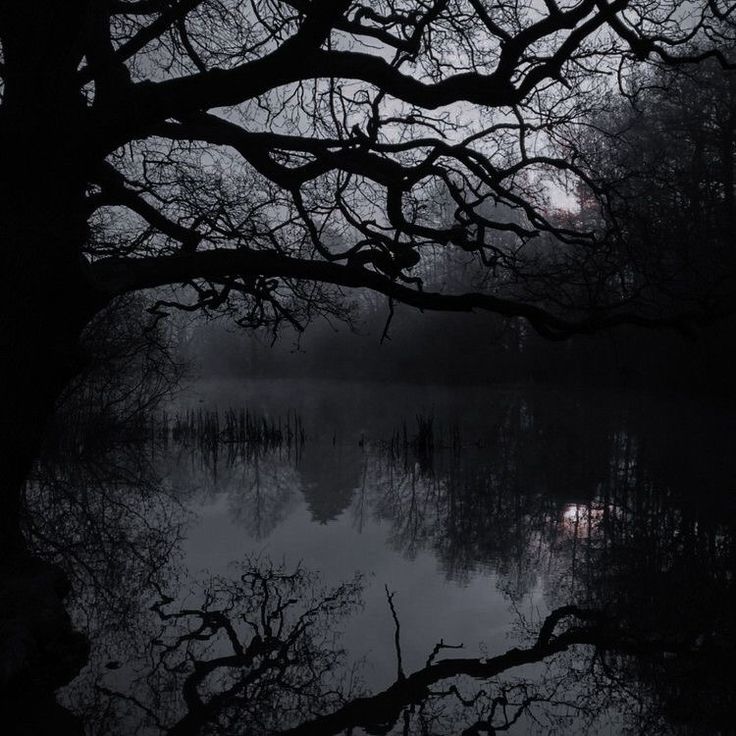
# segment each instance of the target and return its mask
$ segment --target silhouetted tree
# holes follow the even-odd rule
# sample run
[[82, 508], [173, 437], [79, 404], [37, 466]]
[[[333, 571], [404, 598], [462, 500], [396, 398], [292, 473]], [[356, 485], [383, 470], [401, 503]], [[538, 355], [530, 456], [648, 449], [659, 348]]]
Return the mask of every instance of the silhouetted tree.
[[[121, 293], [185, 283], [191, 299], [181, 293], [159, 299], [159, 309], [230, 310], [242, 325], [301, 323], [317, 312], [341, 312], [334, 289], [364, 287], [422, 309], [485, 310], [527, 318], [542, 333], [555, 337], [620, 323], [679, 324], [678, 315], [639, 315], [634, 305], [606, 304], [596, 312], [507, 292], [492, 279], [481, 293], [447, 294], [425, 291], [412, 270], [427, 247], [455, 248], [513, 272], [519, 263], [494, 242], [493, 232], [511, 233], [519, 245], [545, 232], [571, 248], [593, 243], [589, 233], [548, 217], [544, 179], [548, 172], [590, 180], [574, 160], [556, 155], [555, 136], [579, 116], [604, 73], [648, 57], [667, 63], [690, 63], [709, 56], [727, 62], [718, 50], [730, 16], [718, 1], [680, 4], [588, 0], [572, 5], [550, 1], [540, 8], [503, 2], [491, 7], [477, 0], [363, 4], [346, 0], [262, 0], [248, 5], [228, 0], [40, 1], [2, 4], [0, 11], [2, 101], [0, 109], [3, 173], [0, 194], [2, 239], [2, 476], [4, 543], [21, 543], [14, 525], [19, 490], [37, 451], [42, 428], [60, 392], [80, 367], [78, 337], [93, 315]], [[429, 207], [439, 185], [456, 205], [452, 225], [436, 223]], [[699, 34], [711, 45], [690, 55], [682, 43]], [[498, 204], [517, 212], [518, 222], [495, 216]]]
[[[640, 72], [612, 102], [608, 111], [591, 119], [576, 148], [607, 194], [610, 206], [605, 214], [616, 233], [617, 248], [610, 255], [611, 278], [608, 287], [623, 299], [639, 298], [670, 305], [691, 303], [706, 311], [728, 310], [736, 264], [733, 246], [736, 189], [734, 185], [736, 145], [736, 78], [709, 61], [692, 68], [660, 68]], [[591, 216], [590, 203], [582, 202], [583, 211]]]

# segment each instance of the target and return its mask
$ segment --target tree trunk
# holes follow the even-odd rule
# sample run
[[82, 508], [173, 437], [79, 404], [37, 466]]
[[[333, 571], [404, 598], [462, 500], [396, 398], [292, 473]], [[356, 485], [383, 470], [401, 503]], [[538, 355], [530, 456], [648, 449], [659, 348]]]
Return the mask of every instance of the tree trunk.
[[3, 280], [0, 298], [1, 455], [0, 466], [0, 547], [17, 547], [22, 544], [18, 526], [21, 490], [40, 447], [44, 427], [63, 388], [79, 368], [78, 342], [82, 329], [104, 301], [88, 280], [82, 250], [88, 235], [84, 197], [93, 131], [88, 130], [87, 105], [79, 91], [76, 72], [81, 56], [84, 3], [37, 0], [32, 3], [3, 3], [0, 7], [0, 38], [3, 47], [5, 88], [0, 115], [0, 271]]
[[4, 281], [0, 293], [0, 448], [0, 602], [0, 692], [0, 712], [3, 722], [16, 724], [17, 733], [81, 733], [81, 725], [54, 701], [54, 690], [74, 677], [86, 660], [87, 646], [83, 636], [74, 631], [62, 603], [68, 587], [62, 570], [32, 557], [26, 550], [21, 526], [22, 492], [41, 445], [45, 427], [65, 386], [81, 366], [78, 340], [85, 325], [104, 302], [87, 277], [81, 250], [85, 237], [83, 192], [78, 168], [53, 157], [45, 146], [22, 157], [9, 150], [8, 121], [3, 119], [3, 159], [12, 161], [0, 186], [0, 272]]
[[20, 176], [27, 199], [14, 198], [6, 180], [0, 191], [0, 220], [2, 231], [0, 267], [4, 282], [0, 299], [0, 384], [2, 417], [0, 421], [0, 538], [0, 661], [0, 713], [4, 723], [16, 725], [9, 733], [37, 734], [50, 733], [81, 734], [81, 725], [54, 701], [54, 691], [74, 677], [87, 660], [86, 638], [74, 630], [62, 603], [68, 587], [61, 570], [31, 556], [27, 551], [21, 525], [23, 489], [42, 444], [44, 429], [63, 390], [80, 366], [79, 338], [85, 325], [103, 301], [90, 285], [79, 257], [80, 232], [77, 226], [81, 206], [70, 207], [70, 197], [64, 195], [53, 201], [49, 190], [69, 187], [68, 177], [49, 171], [42, 187], [43, 196], [28, 187], [32, 182]]
[[[0, 549], [20, 549], [23, 545], [19, 523], [22, 491], [40, 449], [46, 425], [54, 410], [57, 399], [81, 366], [78, 342], [82, 329], [95, 310], [71, 309], [63, 303], [68, 296], [53, 281], [37, 284], [22, 295], [33, 299], [33, 307], [26, 304], [2, 304], [3, 318], [0, 365], [2, 380], [2, 419], [0, 423], [0, 440], [2, 447], [0, 458]], [[2, 271], [23, 285], [28, 281], [15, 270], [3, 264]], [[16, 301], [20, 295], [17, 289], [9, 289]]]
[[105, 302], [105, 296], [94, 289], [82, 251], [87, 238], [85, 190], [93, 131], [88, 130], [86, 102], [79, 92], [75, 74], [79, 64], [84, 3], [80, 0], [35, 0], [31, 2], [0, 3], [0, 41], [3, 51], [4, 85], [0, 116], [0, 457], [0, 693], [0, 716], [4, 725], [17, 724], [16, 733], [81, 732], [79, 724], [54, 703], [53, 691], [76, 674], [87, 658], [85, 638], [74, 631], [62, 603], [68, 588], [63, 571], [27, 553], [20, 524], [23, 488], [40, 449], [45, 427], [63, 390], [80, 367], [79, 339], [84, 326]]
[[62, 192], [70, 186], [69, 177], [50, 172], [46, 175], [43, 196], [33, 189], [25, 202], [13, 201], [6, 191], [0, 191], [0, 225], [2, 232], [0, 268], [6, 280], [1, 296], [0, 371], [2, 378], [2, 419], [0, 423], [0, 440], [3, 450], [0, 462], [0, 497], [3, 512], [0, 523], [0, 546], [17, 548], [22, 542], [18, 525], [22, 489], [40, 449], [45, 427], [64, 388], [82, 367], [79, 339], [86, 324], [104, 303], [104, 297], [96, 292], [86, 274], [87, 268], [79, 255], [84, 237], [78, 224], [83, 208], [81, 197], [74, 203], [69, 196], [54, 197], [53, 190]]

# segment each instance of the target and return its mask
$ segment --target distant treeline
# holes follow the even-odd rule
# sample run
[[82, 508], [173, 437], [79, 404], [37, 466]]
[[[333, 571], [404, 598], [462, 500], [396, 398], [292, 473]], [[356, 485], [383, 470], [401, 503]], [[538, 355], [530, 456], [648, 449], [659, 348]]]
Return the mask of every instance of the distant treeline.
[[547, 383], [558, 385], [619, 386], [729, 395], [733, 392], [731, 344], [736, 332], [736, 320], [721, 322], [690, 337], [670, 331], [624, 328], [589, 336], [577, 336], [561, 342], [552, 342], [535, 334], [526, 323], [485, 314], [418, 313], [408, 308], [397, 309], [386, 339], [380, 342], [388, 310], [367, 309], [354, 332], [345, 325], [330, 326], [323, 322], [310, 325], [299, 341], [293, 334], [283, 333], [274, 344], [262, 337], [209, 324], [196, 332], [188, 347], [188, 353], [199, 364], [202, 374], [257, 377], [305, 377], [448, 384]]

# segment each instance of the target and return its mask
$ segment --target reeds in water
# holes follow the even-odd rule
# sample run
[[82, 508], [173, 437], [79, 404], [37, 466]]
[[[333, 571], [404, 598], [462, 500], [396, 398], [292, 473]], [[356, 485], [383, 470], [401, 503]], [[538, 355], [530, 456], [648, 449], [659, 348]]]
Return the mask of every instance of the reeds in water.
[[166, 412], [162, 415], [157, 432], [158, 438], [166, 442], [170, 440], [178, 444], [197, 445], [204, 449], [214, 449], [223, 445], [243, 445], [264, 450], [269, 450], [285, 447], [290, 449], [304, 444], [306, 436], [301, 417], [295, 412], [288, 411], [285, 416], [279, 416], [275, 419], [254, 413], [245, 408], [230, 408], [221, 413], [216, 410], [190, 410], [170, 416]]
[[462, 442], [459, 424], [453, 422], [446, 425], [437, 422], [433, 413], [420, 413], [415, 416], [416, 427], [414, 432], [410, 432], [406, 420], [402, 420], [401, 426], [395, 430], [388, 442], [383, 444], [393, 458], [406, 458], [412, 456], [423, 461], [430, 461], [437, 451], [451, 450], [455, 453], [459, 453], [462, 448]]

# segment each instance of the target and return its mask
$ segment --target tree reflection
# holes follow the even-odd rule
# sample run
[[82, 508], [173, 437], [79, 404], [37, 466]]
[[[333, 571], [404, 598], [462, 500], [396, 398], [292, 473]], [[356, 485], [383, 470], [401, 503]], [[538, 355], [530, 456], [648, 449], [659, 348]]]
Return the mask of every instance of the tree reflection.
[[[705, 733], [726, 728], [736, 700], [726, 664], [736, 649], [734, 570], [736, 566], [733, 499], [720, 487], [733, 469], [733, 457], [722, 445], [732, 432], [720, 436], [662, 432], [668, 419], [606, 413], [601, 423], [575, 421], [570, 425], [580, 433], [550, 433], [543, 406], [525, 418], [520, 411], [510, 413], [481, 451], [437, 452], [428, 471], [426, 458], [415, 459], [410, 441], [404, 454], [378, 450], [367, 486], [375, 491], [369, 503], [377, 517], [391, 524], [393, 543], [411, 556], [421, 547], [432, 548], [450, 577], [462, 579], [480, 567], [489, 567], [499, 576], [501, 588], [514, 600], [521, 600], [541, 581], [549, 608], [571, 604], [607, 613], [638, 641], [670, 641], [670, 656], [646, 661], [628, 655], [601, 659], [610, 677], [637, 684], [647, 695], [639, 716], [661, 724], [668, 721]], [[549, 452], [568, 465], [571, 454], [578, 457], [575, 471], [551, 478]], [[697, 478], [680, 464], [683, 457], [697, 457], [709, 470]], [[683, 434], [691, 446], [673, 454], [671, 445], [682, 441]], [[566, 494], [559, 488], [562, 481], [571, 485]], [[674, 469], [665, 462], [671, 456], [675, 461]]]
[[23, 502], [4, 509], [0, 544], [5, 552], [0, 563], [0, 728], [8, 734], [82, 733], [82, 721], [55, 701], [54, 691], [74, 678], [88, 662], [92, 643], [92, 659], [99, 655], [95, 644], [115, 634], [120, 651], [139, 640], [139, 633], [129, 634], [142, 600], [151, 583], [171, 561], [183, 515], [175, 500], [162, 495], [144, 453], [134, 440], [146, 423], [147, 412], [176, 385], [182, 369], [170, 356], [162, 330], [143, 331], [142, 319], [131, 317], [130, 306], [140, 306], [140, 300], [120, 300], [89, 326], [85, 339], [88, 360], [78, 386], [69, 386], [46, 437], [43, 455], [25, 486]]
[[249, 447], [245, 445], [228, 445], [225, 453], [202, 452], [200, 448], [189, 446], [171, 447], [159, 457], [158, 463], [162, 474], [176, 491], [178, 496], [192, 505], [216, 502], [219, 497], [225, 499], [230, 516], [255, 539], [263, 539], [286, 519], [295, 506], [301, 482], [295, 463], [298, 455], [279, 448], [266, 449]]
[[[516, 396], [502, 404], [485, 434], [427, 424], [397, 444], [376, 442], [334, 449], [322, 443], [296, 450], [222, 444], [214, 453], [195, 442], [114, 445], [96, 454], [87, 446], [78, 463], [41, 466], [28, 490], [29, 532], [38, 551], [67, 569], [74, 585], [73, 612], [93, 641], [92, 663], [66, 695], [66, 703], [84, 717], [89, 733], [250, 733], [335, 734], [362, 728], [365, 733], [480, 734], [523, 728], [595, 731], [599, 713], [625, 713], [631, 727], [646, 733], [727, 731], [736, 704], [729, 669], [736, 649], [734, 571], [736, 560], [733, 501], [722, 494], [723, 480], [736, 466], [727, 448], [731, 433], [665, 433], [671, 417], [576, 402], [561, 408], [557, 399]], [[425, 549], [433, 551], [449, 578], [463, 581], [480, 571], [493, 572], [507, 597], [519, 603], [532, 589], [543, 589], [548, 618], [526, 622], [527, 645], [490, 657], [448, 657], [449, 644], [427, 642], [427, 664], [408, 674], [399, 665], [396, 680], [384, 690], [367, 693], [336, 635], [360, 605], [360, 579], [325, 589], [313, 572], [248, 560], [233, 578], [217, 576], [203, 584], [188, 582], [178, 569], [175, 558], [189, 501], [224, 497], [231, 514], [255, 539], [269, 534], [297, 504], [300, 489], [315, 521], [333, 519], [348, 505], [359, 523], [370, 516], [389, 528], [389, 541], [409, 557]], [[709, 471], [696, 476], [684, 458], [696, 456]], [[388, 601], [396, 623], [396, 647], [399, 654], [401, 610]]]
[[303, 486], [303, 491], [312, 519], [320, 523], [326, 523], [339, 517], [350, 505], [353, 495], [363, 473], [364, 457], [358, 445], [340, 445], [313, 447], [302, 455], [298, 467]]
[[70, 579], [74, 593], [74, 611], [77, 622], [89, 636], [126, 631], [144, 592], [153, 590], [174, 573], [177, 551], [188, 515], [181, 503], [162, 482], [148, 454], [138, 445], [123, 444], [99, 446], [80, 455], [74, 463], [48, 457], [38, 467], [26, 490], [26, 532], [34, 553], [61, 566]]
[[[65, 691], [61, 703], [80, 718], [73, 733], [81, 733], [99, 705], [94, 684], [102, 672], [121, 669], [140, 658], [145, 638], [153, 633], [145, 613], [160, 585], [171, 584], [179, 577], [179, 547], [189, 514], [158, 473], [146, 443], [114, 440], [118, 434], [95, 417], [95, 431], [69, 433], [58, 451], [48, 450], [26, 486], [24, 524], [29, 547], [34, 556], [52, 562], [66, 581], [65, 602], [78, 637], [85, 642], [85, 658], [78, 660], [77, 670], [54, 686], [65, 685], [84, 666], [81, 673]], [[35, 734], [51, 733], [57, 717], [51, 718], [22, 733]], [[74, 441], [76, 451], [73, 456], [66, 442]], [[42, 670], [49, 666], [43, 661], [36, 666]], [[106, 426], [110, 433], [101, 431]]]
[[[140, 709], [138, 732], [152, 727], [169, 734], [230, 733], [273, 733], [303, 720], [306, 715], [333, 711], [349, 701], [357, 685], [340, 667], [344, 664], [344, 651], [339, 647], [338, 624], [361, 604], [361, 576], [331, 588], [323, 588], [314, 574], [300, 567], [292, 571], [265, 561], [245, 561], [235, 578], [213, 577], [197, 591], [198, 604], [176, 606], [173, 598], [163, 595], [152, 607], [161, 625], [149, 648], [151, 670], [131, 684], [126, 692], [116, 691], [103, 684], [97, 687], [109, 697], [104, 713], [132, 703]], [[105, 725], [113, 728], [119, 718]]]
[[[395, 645], [398, 662], [396, 678], [387, 688], [368, 694], [340, 648], [339, 628], [361, 604], [361, 577], [329, 588], [321, 586], [318, 576], [299, 567], [293, 572], [264, 560], [246, 560], [234, 578], [212, 577], [193, 595], [197, 602], [183, 603], [163, 594], [151, 608], [161, 624], [149, 647], [150, 670], [120, 689], [103, 680], [96, 684], [102, 696], [93, 733], [113, 733], [125, 722], [125, 733], [206, 734], [288, 734], [292, 736], [327, 736], [362, 729], [366, 734], [485, 734], [509, 731], [525, 719], [547, 733], [575, 726], [588, 734], [601, 724], [601, 714], [614, 707], [641, 705], [650, 695], [634, 697], [621, 677], [621, 662], [636, 661], [652, 668], [665, 657], [677, 658], [691, 651], [679, 638], [670, 639], [662, 635], [642, 637], [625, 623], [599, 611], [569, 605], [556, 608], [536, 627], [527, 644], [488, 658], [445, 656], [447, 651], [463, 648], [440, 641], [429, 651], [425, 665], [406, 675], [401, 665], [400, 620], [390, 593], [388, 603], [396, 625]], [[531, 665], [544, 665], [543, 669], [526, 676]], [[125, 712], [138, 711], [135, 726]]]

